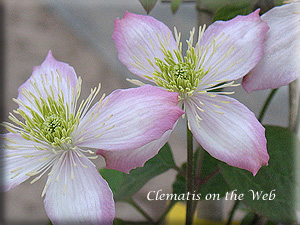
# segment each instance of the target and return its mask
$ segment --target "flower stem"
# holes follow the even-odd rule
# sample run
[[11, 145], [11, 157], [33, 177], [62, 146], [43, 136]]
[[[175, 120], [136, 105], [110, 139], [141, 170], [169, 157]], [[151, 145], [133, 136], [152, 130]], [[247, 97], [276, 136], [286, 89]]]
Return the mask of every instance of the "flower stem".
[[295, 124], [295, 129], [294, 130], [295, 134], [298, 134], [299, 133], [300, 123], [300, 97], [299, 95], [298, 109], [298, 113]]
[[[187, 173], [186, 180], [187, 178], [186, 189], [187, 193], [193, 193], [193, 135], [188, 126], [187, 124]], [[193, 202], [191, 198], [190, 198], [188, 199], [187, 199], [186, 218], [186, 225], [190, 225], [192, 224], [193, 216]]]
[[141, 208], [131, 197], [127, 202], [131, 205], [139, 212], [150, 222], [153, 224], [155, 224], [155, 221]]
[[239, 205], [240, 201], [238, 200], [236, 200], [231, 210], [229, 218], [226, 224], [226, 225], [230, 225], [232, 223], [233, 217], [238, 205]]
[[299, 114], [298, 110], [299, 106], [298, 107], [299, 101], [299, 83], [297, 79], [289, 84], [289, 126], [288, 126], [291, 131], [296, 133], [296, 132], [298, 128], [298, 114]]
[[266, 112], [268, 108], [270, 103], [278, 89], [278, 88], [274, 89], [273, 89], [269, 95], [266, 101], [260, 114], [258, 118], [259, 122], [263, 122], [262, 121]]
[[[195, 171], [196, 170], [195, 174], [194, 185], [195, 185], [194, 188], [197, 194], [199, 193], [202, 185], [201, 186], [202, 181], [201, 179], [202, 165], [204, 149], [203, 149], [201, 145], [199, 148], [197, 160], [196, 165]], [[194, 215], [197, 205], [198, 201], [196, 201], [193, 203], [192, 214]]]

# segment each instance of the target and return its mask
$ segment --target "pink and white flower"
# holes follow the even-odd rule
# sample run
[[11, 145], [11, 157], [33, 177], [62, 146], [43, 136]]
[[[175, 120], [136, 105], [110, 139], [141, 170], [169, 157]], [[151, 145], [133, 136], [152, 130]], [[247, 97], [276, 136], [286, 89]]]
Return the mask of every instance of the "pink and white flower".
[[78, 104], [81, 87], [81, 79], [76, 76], [74, 69], [67, 64], [54, 59], [50, 51], [45, 61], [39, 66], [35, 67], [31, 77], [19, 88], [19, 94], [15, 102], [20, 106], [15, 112], [16, 116], [11, 113], [9, 117], [14, 123], [4, 123], [9, 133], [3, 135], [4, 143], [5, 167], [1, 168], [4, 176], [2, 190], [7, 191], [15, 187], [32, 176], [36, 176], [30, 183], [36, 182], [43, 174], [48, 173], [48, 179], [42, 193], [45, 197], [44, 201], [46, 212], [53, 224], [112, 224], [114, 219], [115, 211], [112, 193], [107, 183], [101, 176], [90, 159], [97, 158], [96, 151], [101, 150], [103, 155], [108, 161], [109, 167], [125, 172], [142, 165], [150, 158], [154, 156], [166, 141], [174, 125], [183, 112], [177, 105], [178, 94], [165, 91], [149, 85], [138, 88], [123, 90], [116, 90], [108, 96], [103, 95], [94, 105], [90, 107], [100, 89], [100, 85], [91, 91], [90, 97]]
[[266, 22], [270, 28], [267, 33], [264, 45], [264, 55], [260, 62], [252, 69], [248, 75], [244, 77], [242, 84], [245, 90], [248, 92], [259, 90], [279, 88], [281, 86], [286, 85], [300, 77], [300, 22], [300, 2], [296, 2], [273, 8], [262, 16], [262, 20]]
[[[262, 44], [268, 27], [260, 18], [258, 10], [246, 16], [239, 16], [227, 22], [217, 21], [206, 29], [200, 27], [199, 36], [195, 46], [193, 42], [194, 30], [191, 31], [190, 39], [187, 40], [188, 48], [186, 56], [182, 56], [182, 44], [180, 40], [180, 34], [175, 30], [175, 39], [170, 30], [166, 25], [150, 16], [138, 15], [126, 12], [122, 19], [116, 19], [113, 37], [122, 63], [133, 73], [165, 89], [179, 94], [179, 105], [184, 107], [187, 117], [189, 127], [197, 141], [214, 157], [236, 167], [242, 168], [250, 171], [255, 175], [262, 165], [267, 165], [269, 158], [266, 147], [266, 141], [264, 128], [258, 121], [253, 113], [235, 99], [225, 96], [234, 92], [217, 92], [216, 90], [223, 87], [236, 86], [233, 81], [246, 75], [261, 59], [263, 52]], [[137, 84], [143, 84], [139, 81], [132, 81]]]

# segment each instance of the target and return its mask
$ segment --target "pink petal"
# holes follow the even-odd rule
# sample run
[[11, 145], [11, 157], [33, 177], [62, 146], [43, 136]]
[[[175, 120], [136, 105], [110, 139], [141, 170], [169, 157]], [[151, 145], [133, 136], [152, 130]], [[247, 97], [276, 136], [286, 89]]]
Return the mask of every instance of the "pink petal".
[[[186, 104], [186, 111], [191, 131], [196, 139], [212, 156], [233, 166], [248, 170], [255, 175], [262, 165], [267, 165], [269, 158], [266, 147], [265, 129], [258, 121], [253, 113], [242, 104], [236, 100], [226, 96], [218, 95], [216, 97], [212, 97], [208, 94], [198, 94]], [[197, 123], [196, 114], [202, 119], [199, 123]], [[195, 107], [196, 105], [200, 108]]]
[[[204, 51], [208, 52], [202, 54], [205, 58], [203, 63], [204, 71], [210, 71], [203, 79], [202, 83], [207, 84], [214, 83], [218, 80], [235, 80], [244, 76], [258, 63], [262, 56], [263, 52], [263, 41], [268, 28], [267, 24], [260, 19], [259, 10], [258, 10], [246, 16], [238, 16], [229, 21], [218, 21], [209, 26], [203, 35], [199, 42], [199, 45], [204, 47]], [[215, 38], [215, 43], [212, 42]]]
[[76, 152], [68, 151], [60, 162], [58, 159], [52, 169], [53, 173], [49, 177], [47, 183], [49, 183], [44, 201], [45, 207], [47, 214], [54, 225], [59, 224], [72, 224], [76, 225], [80, 224], [85, 225], [109, 225], [113, 224], [114, 215], [115, 211], [113, 197], [112, 193], [106, 181], [101, 176], [92, 162], [83, 155], [79, 157]]
[[[11, 133], [7, 133], [2, 136], [4, 139], [4, 163], [0, 165], [1, 170], [3, 174], [2, 181], [1, 185], [3, 185], [0, 190], [7, 191], [15, 187], [26, 180], [30, 177], [28, 174], [30, 172], [39, 170], [50, 161], [54, 154], [50, 151], [46, 150], [40, 150], [35, 147], [44, 147], [44, 146], [36, 142], [24, 139], [20, 134]], [[48, 157], [48, 159], [45, 158]]]
[[263, 15], [262, 19], [267, 22], [270, 29], [267, 34], [264, 46], [264, 56], [258, 64], [243, 80], [242, 85], [247, 92], [266, 89], [270, 88], [273, 89], [287, 84], [300, 77], [300, 37], [300, 22], [299, 24], [300, 16], [300, 2], [283, 5], [272, 9]]
[[[51, 86], [56, 100], [58, 96], [62, 91], [64, 95], [65, 101], [69, 103], [70, 109], [72, 109], [71, 104], [73, 95], [76, 94], [75, 90], [77, 82], [77, 77], [75, 72], [73, 68], [66, 63], [60, 62], [55, 59], [52, 55], [52, 53], [50, 50], [44, 62], [39, 66], [34, 67], [33, 72], [30, 78], [23, 84], [18, 89], [19, 93], [18, 98], [19, 100], [23, 101], [24, 105], [29, 106], [34, 109], [38, 112], [39, 111], [36, 107], [35, 103], [31, 102], [35, 99], [32, 96], [36, 96], [39, 100], [40, 97], [46, 99], [51, 93]], [[31, 94], [32, 92], [31, 101], [28, 100], [24, 95], [22, 91], [25, 87]], [[30, 112], [25, 107], [21, 106], [19, 107], [26, 112]], [[45, 79], [42, 82], [42, 76]]]
[[170, 131], [165, 132], [161, 138], [157, 140], [151, 142], [139, 148], [122, 151], [108, 151], [98, 150], [97, 153], [98, 154], [102, 155], [105, 159], [106, 163], [106, 168], [108, 169], [112, 169], [121, 171], [127, 173], [132, 169], [134, 169], [138, 167], [143, 167], [146, 161], [147, 161], [156, 155], [158, 152], [164, 145], [168, 140], [172, 130], [168, 130]]
[[[115, 24], [113, 37], [118, 51], [120, 60], [131, 72], [139, 76], [146, 75], [152, 77], [152, 73], [159, 68], [155, 64], [155, 57], [162, 59], [165, 58], [160, 48], [161, 47], [159, 37], [164, 44], [166, 50], [170, 50], [177, 49], [177, 45], [175, 40], [172, 35], [172, 33], [166, 25], [150, 16], [139, 15], [128, 12], [126, 12], [123, 18], [115, 20]], [[136, 66], [136, 62], [137, 58], [142, 66]], [[152, 67], [148, 60], [148, 58], [153, 65]]]
[[172, 129], [176, 121], [184, 112], [177, 106], [178, 100], [178, 94], [173, 92], [169, 92], [150, 85], [146, 85], [141, 87], [115, 91], [106, 98], [109, 101], [104, 100], [101, 107], [97, 102], [93, 107], [80, 122], [80, 124], [74, 136], [74, 140], [80, 140], [77, 144], [78, 146], [105, 150], [129, 150], [136, 149], [152, 141], [159, 139], [167, 131]]

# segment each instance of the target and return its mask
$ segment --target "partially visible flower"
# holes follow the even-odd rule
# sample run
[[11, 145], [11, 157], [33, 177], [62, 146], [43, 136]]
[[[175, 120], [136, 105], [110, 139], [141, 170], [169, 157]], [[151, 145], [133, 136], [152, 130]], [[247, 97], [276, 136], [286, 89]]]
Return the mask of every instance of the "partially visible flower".
[[[44, 201], [46, 212], [53, 224], [65, 224], [104, 225], [113, 223], [115, 212], [113, 197], [112, 193], [107, 183], [101, 176], [90, 159], [98, 158], [95, 153], [100, 148], [110, 167], [126, 172], [133, 168], [143, 165], [145, 161], [154, 156], [165, 142], [176, 121], [183, 113], [177, 105], [177, 94], [168, 92], [148, 85], [143, 87], [124, 90], [116, 90], [107, 97], [103, 95], [100, 100], [90, 107], [100, 89], [100, 85], [92, 91], [87, 99], [78, 104], [81, 88], [81, 79], [76, 76], [74, 69], [67, 64], [55, 60], [50, 52], [41, 66], [35, 67], [32, 75], [19, 89], [19, 94], [15, 102], [20, 106], [15, 112], [16, 116], [11, 113], [9, 117], [13, 123], [4, 123], [9, 133], [3, 135], [4, 141], [5, 168], [1, 168], [4, 175], [2, 190], [7, 191], [15, 187], [32, 176], [37, 176], [29, 183], [35, 183], [43, 174], [48, 173], [48, 179], [42, 193], [45, 197]], [[147, 148], [153, 141], [157, 144], [151, 148]], [[161, 142], [157, 143], [158, 138]]]
[[[115, 20], [115, 27], [113, 37], [122, 63], [133, 73], [152, 82], [165, 89], [179, 94], [179, 105], [183, 106], [187, 116], [189, 127], [196, 139], [212, 156], [233, 166], [249, 170], [255, 175], [262, 165], [267, 165], [269, 158], [266, 148], [266, 140], [263, 126], [259, 123], [254, 114], [243, 105], [234, 99], [224, 96], [234, 92], [217, 92], [216, 89], [232, 86], [236, 86], [233, 81], [246, 75], [258, 62], [262, 56], [262, 45], [268, 26], [259, 18], [259, 10], [247, 16], [239, 16], [227, 22], [217, 21], [206, 29], [200, 28], [198, 39], [195, 46], [193, 42], [194, 30], [191, 31], [190, 39], [187, 41], [188, 49], [185, 56], [182, 55], [182, 44], [180, 40], [180, 34], [175, 30], [175, 39], [168, 27], [161, 22], [149, 16], [138, 15], [126, 12], [123, 18]], [[138, 84], [142, 82], [133, 81]]]
[[242, 84], [244, 88], [247, 92], [266, 89], [273, 89], [288, 84], [296, 79], [300, 77], [300, 2], [288, 4], [273, 8], [262, 16], [262, 19], [266, 22], [270, 28], [267, 33], [264, 45], [264, 55], [261, 60], [248, 75], [244, 77]]

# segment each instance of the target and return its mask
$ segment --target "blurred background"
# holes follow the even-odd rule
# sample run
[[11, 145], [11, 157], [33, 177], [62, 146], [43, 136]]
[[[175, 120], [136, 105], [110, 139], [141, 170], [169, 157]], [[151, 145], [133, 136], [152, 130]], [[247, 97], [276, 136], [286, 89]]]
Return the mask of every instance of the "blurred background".
[[[110, 94], [114, 89], [133, 87], [124, 79], [133, 77], [118, 60], [116, 48], [112, 39], [114, 20], [122, 17], [125, 11], [141, 14], [146, 14], [138, 0], [55, 0], [2, 0], [1, 4], [4, 8], [4, 25], [5, 51], [0, 53], [5, 61], [4, 74], [2, 78], [3, 94], [1, 111], [4, 116], [4, 120], [8, 120], [8, 113], [18, 106], [11, 99], [16, 98], [18, 87], [28, 79], [34, 66], [39, 65], [43, 62], [49, 50], [52, 50], [53, 55], [57, 60], [69, 63], [83, 80], [82, 93], [83, 98], [89, 95], [90, 89], [102, 83], [102, 93]], [[8, 224], [35, 224], [44, 225], [48, 224], [48, 219], [43, 206], [43, 198], [40, 197], [47, 177], [44, 177], [32, 185], [27, 181], [5, 194], [4, 203], [4, 214]], [[197, 27], [199, 23], [208, 24], [212, 22], [211, 14], [204, 12], [198, 16], [193, 2], [188, 2], [181, 4], [176, 14], [172, 14], [169, 2], [159, 0], [150, 15], [160, 20], [166, 24], [173, 30], [174, 25], [181, 32], [183, 41], [189, 37], [189, 32], [193, 27]], [[153, 218], [159, 216], [160, 209], [166, 204], [162, 201], [154, 201], [150, 202], [146, 200], [147, 191], [162, 189], [167, 193], [171, 192], [171, 186], [176, 172], [170, 171], [157, 177], [148, 184], [135, 196], [135, 200], [145, 208]], [[271, 105], [263, 123], [286, 126], [288, 122], [288, 87], [281, 87]], [[242, 87], [234, 88], [235, 93], [234, 97], [243, 103], [258, 116], [264, 101], [269, 93], [269, 90], [246, 94]], [[179, 165], [186, 161], [185, 146], [185, 126], [182, 119], [171, 137], [170, 144], [173, 149], [176, 162]], [[118, 203], [116, 213], [119, 218], [140, 220], [144, 219], [134, 209], [127, 205]], [[103, 160], [94, 160], [99, 168], [105, 165]], [[214, 0], [215, 5], [221, 4], [222, 0]], [[224, 215], [228, 207], [229, 203], [224, 206]]]

